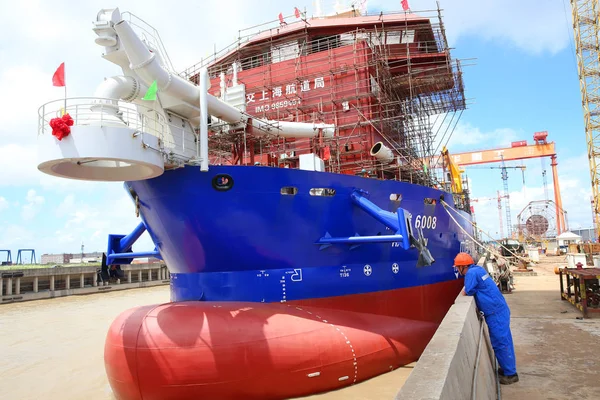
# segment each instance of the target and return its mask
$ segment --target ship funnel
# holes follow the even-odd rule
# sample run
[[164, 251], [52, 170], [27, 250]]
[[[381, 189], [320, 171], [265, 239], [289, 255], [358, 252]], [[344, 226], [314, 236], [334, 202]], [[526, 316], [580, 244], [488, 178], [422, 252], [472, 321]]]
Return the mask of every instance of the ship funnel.
[[386, 146], [381, 142], [376, 142], [372, 147], [370, 151], [370, 155], [376, 158], [380, 161], [384, 163], [389, 163], [394, 160], [394, 156], [392, 150]]

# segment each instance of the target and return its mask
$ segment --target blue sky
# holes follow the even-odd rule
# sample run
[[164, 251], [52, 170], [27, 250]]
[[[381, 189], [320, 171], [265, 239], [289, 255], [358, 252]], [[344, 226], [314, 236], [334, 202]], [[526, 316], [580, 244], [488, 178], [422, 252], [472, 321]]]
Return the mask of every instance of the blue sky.
[[[99, 82], [122, 71], [100, 58], [101, 48], [95, 45], [91, 23], [99, 10], [114, 5], [97, 1], [74, 3], [61, 0], [52, 2], [0, 0], [1, 8], [12, 12], [0, 14], [0, 85], [2, 89], [0, 123], [0, 249], [35, 248], [38, 255], [47, 252], [78, 252], [83, 241], [86, 251], [105, 250], [107, 233], [128, 233], [137, 223], [133, 206], [120, 183], [95, 183], [65, 180], [46, 176], [37, 170], [36, 149], [37, 110], [45, 102], [63, 97], [62, 88], [51, 87], [51, 76], [61, 62], [65, 61], [69, 96], [92, 96]], [[562, 197], [571, 228], [591, 227], [590, 188], [581, 102], [570, 22], [570, 6], [567, 0], [495, 1], [441, 0], [446, 30], [455, 57], [475, 60], [465, 61], [464, 76], [467, 98], [472, 99], [448, 145], [451, 153], [509, 145], [512, 140], [532, 140], [534, 131], [547, 130], [557, 147]], [[195, 63], [212, 51], [215, 41], [218, 48], [231, 43], [239, 29], [277, 18], [279, 11], [291, 16], [295, 5], [312, 13], [313, 2], [289, 1], [179, 1], [176, 8], [170, 2], [140, 1], [121, 1], [120, 11], [131, 11], [158, 29], [176, 69], [181, 70]], [[528, 201], [543, 199], [541, 160], [526, 161], [526, 184], [522, 185], [520, 171], [508, 171], [513, 221]], [[473, 197], [493, 197], [502, 187], [499, 170], [468, 169]], [[477, 222], [494, 236], [498, 229], [498, 212], [494, 201], [475, 203]], [[400, 1], [368, 1], [368, 10], [400, 10]], [[436, 2], [429, 0], [408, 0], [413, 10], [433, 9]], [[135, 248], [141, 250], [153, 248], [146, 234]], [[333, 10], [334, 1], [323, 1], [324, 10]], [[549, 188], [552, 197], [552, 177], [547, 160]]]

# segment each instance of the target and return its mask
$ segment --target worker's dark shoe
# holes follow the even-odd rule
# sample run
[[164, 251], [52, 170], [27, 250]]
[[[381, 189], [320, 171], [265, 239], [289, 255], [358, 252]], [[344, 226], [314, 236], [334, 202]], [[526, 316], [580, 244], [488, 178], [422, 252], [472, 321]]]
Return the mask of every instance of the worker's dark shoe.
[[498, 375], [499, 375], [503, 376], [504, 374], [504, 372], [501, 366], [500, 368], [499, 366], [498, 371]]
[[500, 375], [499, 377], [500, 383], [506, 385], [515, 383], [519, 381], [518, 373], [513, 375], [508, 376], [504, 375]]

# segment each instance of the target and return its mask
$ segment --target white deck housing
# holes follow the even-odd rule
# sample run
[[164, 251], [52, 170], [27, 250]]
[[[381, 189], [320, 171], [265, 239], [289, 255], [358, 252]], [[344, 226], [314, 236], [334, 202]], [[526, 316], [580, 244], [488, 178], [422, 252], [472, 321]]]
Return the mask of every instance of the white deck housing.
[[162, 154], [158, 151], [159, 141], [158, 137], [152, 135], [137, 132], [133, 129], [125, 127], [72, 126], [70, 135], [60, 141], [50, 134], [41, 135], [38, 139], [38, 152], [39, 170], [50, 175], [74, 179], [98, 181], [124, 181], [153, 178], [162, 174], [164, 170], [164, 164]]

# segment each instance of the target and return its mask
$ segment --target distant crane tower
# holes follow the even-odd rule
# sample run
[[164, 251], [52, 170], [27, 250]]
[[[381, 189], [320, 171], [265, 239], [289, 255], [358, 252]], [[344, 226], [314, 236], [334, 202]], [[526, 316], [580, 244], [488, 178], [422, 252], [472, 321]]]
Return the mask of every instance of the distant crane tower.
[[[479, 167], [479, 169], [501, 169], [501, 176], [503, 180], [504, 188], [504, 195], [500, 197], [500, 193], [498, 191], [498, 207], [500, 214], [500, 219], [499, 223], [500, 233], [503, 237], [503, 225], [501, 211], [502, 207], [501, 202], [501, 198], [504, 198], [506, 203], [506, 220], [508, 228], [508, 237], [512, 237], [513, 234], [511, 221], [512, 221], [510, 209], [510, 203], [509, 196], [507, 178], [508, 180], [507, 169], [521, 169], [522, 174], [523, 184], [525, 184], [525, 176], [524, 174], [526, 167], [525, 165], [511, 166], [506, 166], [503, 159], [501, 155], [502, 163], [500, 167], [493, 166], [487, 167]], [[470, 167], [473, 168], [478, 168], [476, 167]]]
[[600, 25], [598, 19], [600, 8], [598, 0], [571, 0], [572, 14], [580, 88], [582, 99], [589, 165], [591, 181], [595, 232], [599, 233], [600, 213], [600, 113], [600, 42], [599, 33]]
[[512, 237], [512, 228], [510, 206], [510, 202], [508, 186], [508, 178], [507, 169], [504, 162], [504, 158], [505, 157], [501, 156], [502, 161], [501, 163], [502, 167], [501, 174], [503, 182], [506, 213], [507, 231], [507, 237]]
[[82, 241], [81, 248], [81, 263], [83, 263], [84, 253], [84, 244]]
[[502, 205], [500, 193], [501, 192], [497, 191], [498, 204], [499, 222], [500, 239], [502, 239], [504, 236], [503, 230], [502, 215]]
[[[501, 196], [499, 191], [497, 191], [497, 203], [498, 211], [499, 223], [499, 227], [500, 239], [504, 238], [503, 224], [502, 209], [502, 198], [505, 198], [505, 194]], [[471, 199], [471, 202], [478, 202], [490, 200], [495, 200], [495, 198], [474, 198], [476, 199]]]
[[[548, 192], [547, 175], [545, 159], [542, 156], [541, 160], [542, 172], [543, 183], [544, 195], [544, 200], [548, 201], [549, 199]], [[547, 131], [543, 131], [539, 132], [534, 132], [534, 140], [535, 144], [539, 145], [543, 144], [547, 144], [546, 137], [547, 139]]]

